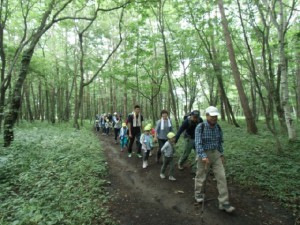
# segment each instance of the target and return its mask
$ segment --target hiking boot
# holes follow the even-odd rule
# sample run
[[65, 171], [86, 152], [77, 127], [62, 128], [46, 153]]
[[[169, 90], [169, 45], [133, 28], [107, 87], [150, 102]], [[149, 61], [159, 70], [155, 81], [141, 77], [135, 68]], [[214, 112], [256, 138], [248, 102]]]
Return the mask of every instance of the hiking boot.
[[169, 180], [172, 181], [176, 181], [176, 178], [172, 177], [174, 176], [169, 176]]
[[138, 153], [137, 152], [137, 157], [140, 158], [142, 158], [142, 155]]
[[161, 173], [160, 176], [162, 179], [165, 179], [165, 175]]
[[128, 155], [129, 158], [132, 156], [130, 152]]
[[143, 161], [143, 165], [142, 168], [147, 168], [148, 164], [147, 161]]
[[204, 201], [204, 197], [203, 194], [196, 194], [195, 197], [196, 202], [200, 203]]
[[179, 170], [183, 170], [184, 168], [182, 165], [178, 164], [178, 168]]
[[219, 208], [220, 210], [224, 210], [228, 213], [230, 213], [234, 211], [236, 209], [228, 203], [226, 204], [219, 204]]

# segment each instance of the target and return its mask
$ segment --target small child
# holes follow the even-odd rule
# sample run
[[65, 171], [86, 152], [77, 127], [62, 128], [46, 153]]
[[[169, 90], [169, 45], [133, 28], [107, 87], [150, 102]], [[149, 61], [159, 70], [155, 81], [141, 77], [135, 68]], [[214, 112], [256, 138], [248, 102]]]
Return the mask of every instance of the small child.
[[175, 135], [173, 132], [169, 132], [167, 135], [168, 140], [163, 146], [161, 149], [161, 153], [162, 153], [164, 157], [163, 160], [163, 164], [161, 168], [160, 176], [163, 180], [166, 176], [165, 175], [165, 171], [168, 165], [170, 166], [169, 175], [169, 180], [173, 181], [177, 181], [176, 180], [173, 175], [174, 173], [174, 163], [173, 158], [175, 151]]
[[108, 136], [109, 135], [110, 125], [109, 119], [108, 118], [104, 121], [106, 121], [105, 124], [105, 134]]
[[148, 160], [151, 149], [152, 151], [153, 145], [153, 137], [150, 132], [151, 130], [151, 124], [147, 124], [144, 129], [144, 133], [142, 134], [140, 138], [140, 142], [142, 145], [142, 149], [144, 154], [143, 155], [143, 168], [147, 168], [148, 164]]
[[96, 132], [98, 133], [100, 130], [100, 125], [99, 120], [95, 120], [95, 124]]
[[126, 125], [126, 123], [122, 123], [122, 128], [120, 130], [120, 136], [119, 134], [120, 139], [121, 151], [125, 151], [123, 150], [127, 147], [128, 137], [128, 129]]

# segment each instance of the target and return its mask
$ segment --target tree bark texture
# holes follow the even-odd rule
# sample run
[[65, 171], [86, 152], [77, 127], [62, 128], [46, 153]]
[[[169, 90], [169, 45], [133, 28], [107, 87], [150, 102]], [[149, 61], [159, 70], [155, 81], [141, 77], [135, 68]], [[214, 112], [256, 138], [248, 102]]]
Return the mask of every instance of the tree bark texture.
[[256, 134], [258, 130], [255, 121], [254, 117], [253, 117], [251, 109], [250, 110], [248, 99], [246, 95], [242, 84], [239, 70], [237, 64], [233, 47], [233, 45], [230, 34], [229, 30], [228, 23], [225, 13], [223, 2], [223, 0], [219, 0], [218, 3], [222, 19], [222, 25], [227, 48], [230, 61], [234, 79], [236, 84], [240, 99], [241, 104], [243, 109], [247, 124], [247, 131], [252, 134]]

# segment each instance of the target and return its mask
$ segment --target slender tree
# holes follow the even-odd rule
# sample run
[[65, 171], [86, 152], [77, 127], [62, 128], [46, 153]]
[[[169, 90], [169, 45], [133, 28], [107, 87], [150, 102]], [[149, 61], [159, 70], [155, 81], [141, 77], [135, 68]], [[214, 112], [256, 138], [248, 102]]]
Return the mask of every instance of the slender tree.
[[[281, 79], [281, 87], [282, 99], [281, 103], [284, 110], [285, 120], [288, 132], [288, 138], [292, 141], [296, 140], [296, 132], [291, 114], [291, 109], [289, 99], [289, 86], [287, 70], [287, 59], [285, 50], [286, 42], [285, 36], [289, 27], [289, 22], [292, 17], [297, 1], [293, 0], [290, 8], [290, 12], [287, 14], [286, 6], [282, 0], [276, 1], [271, 1], [271, 4], [265, 0], [263, 0], [265, 6], [271, 11], [270, 16], [273, 23], [277, 30], [278, 34], [279, 61], [278, 67], [278, 71], [280, 75]], [[275, 8], [277, 2], [278, 4], [279, 10], [278, 14], [275, 9]]]
[[219, 9], [221, 14], [222, 21], [222, 25], [227, 48], [231, 66], [234, 79], [236, 84], [240, 99], [241, 103], [245, 116], [247, 124], [247, 130], [249, 133], [256, 134], [257, 132], [257, 127], [251, 109], [250, 110], [248, 99], [245, 93], [242, 83], [240, 74], [236, 60], [235, 54], [232, 41], [229, 30], [228, 23], [225, 13], [224, 7], [223, 0], [218, 0]]

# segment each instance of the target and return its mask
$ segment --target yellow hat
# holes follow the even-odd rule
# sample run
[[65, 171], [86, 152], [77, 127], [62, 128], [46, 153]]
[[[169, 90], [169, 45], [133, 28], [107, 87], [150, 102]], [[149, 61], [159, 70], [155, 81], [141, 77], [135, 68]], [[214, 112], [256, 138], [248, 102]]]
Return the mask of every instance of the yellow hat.
[[144, 131], [150, 131], [152, 127], [151, 124], [147, 124], [144, 128]]
[[176, 136], [175, 133], [171, 132], [170, 131], [167, 135], [167, 138], [170, 139]]
[[126, 123], [122, 123], [122, 126], [125, 127], [126, 125]]

